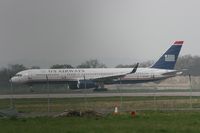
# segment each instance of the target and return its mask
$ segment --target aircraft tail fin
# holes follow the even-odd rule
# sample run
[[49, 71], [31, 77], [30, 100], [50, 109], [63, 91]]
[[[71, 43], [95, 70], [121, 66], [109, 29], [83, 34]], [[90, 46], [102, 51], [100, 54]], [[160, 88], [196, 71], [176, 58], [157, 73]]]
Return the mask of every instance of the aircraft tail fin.
[[174, 67], [176, 63], [177, 59], [181, 49], [182, 45], [184, 41], [175, 41], [173, 45], [164, 53], [156, 63], [151, 66], [151, 68], [167, 69], [174, 69]]

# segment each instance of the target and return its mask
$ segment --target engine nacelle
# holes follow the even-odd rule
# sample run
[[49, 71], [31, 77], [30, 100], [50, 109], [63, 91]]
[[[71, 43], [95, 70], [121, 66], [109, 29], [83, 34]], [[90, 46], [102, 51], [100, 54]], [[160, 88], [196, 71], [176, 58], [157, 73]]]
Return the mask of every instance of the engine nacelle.
[[83, 89], [96, 88], [99, 86], [94, 82], [90, 80], [81, 80], [79, 81], [74, 84], [69, 84], [69, 88], [72, 89]]

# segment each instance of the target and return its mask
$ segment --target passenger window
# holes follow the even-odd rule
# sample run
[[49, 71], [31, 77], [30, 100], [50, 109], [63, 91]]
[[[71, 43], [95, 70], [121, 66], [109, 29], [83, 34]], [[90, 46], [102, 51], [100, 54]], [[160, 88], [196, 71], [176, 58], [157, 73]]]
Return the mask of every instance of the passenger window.
[[21, 75], [23, 74], [17, 74], [14, 76], [19, 77], [23, 76]]

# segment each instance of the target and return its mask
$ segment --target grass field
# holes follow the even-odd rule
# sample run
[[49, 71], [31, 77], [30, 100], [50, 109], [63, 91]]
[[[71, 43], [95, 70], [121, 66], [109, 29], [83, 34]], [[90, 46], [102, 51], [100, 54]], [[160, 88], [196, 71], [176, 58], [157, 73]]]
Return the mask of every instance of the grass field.
[[[70, 98], [54, 99], [50, 99], [49, 106], [49, 111], [52, 113], [59, 113], [64, 111], [65, 110], [93, 110], [103, 112], [109, 112], [109, 113], [113, 112], [114, 108], [116, 105], [118, 106], [120, 111], [146, 110], [172, 110], [191, 109], [191, 107], [194, 109], [200, 109], [200, 97], [192, 97], [191, 101], [189, 97], [107, 97], [103, 98]], [[47, 99], [43, 98], [44, 99], [17, 99], [13, 100], [15, 107], [19, 112], [24, 114], [27, 115], [32, 113], [39, 114], [43, 113], [47, 113], [48, 109]], [[10, 104], [10, 100], [8, 99], [3, 99], [5, 100], [0, 100], [0, 109], [8, 108]], [[189, 103], [191, 102], [192, 104]]]
[[147, 112], [137, 112], [136, 117], [132, 118], [129, 114], [115, 115], [110, 115], [103, 117], [97, 118], [99, 117], [72, 117], [54, 118], [46, 117], [26, 118], [22, 118], [14, 119], [16, 118], [4, 119], [0, 119], [0, 132], [3, 133], [200, 133], [200, 112], [161, 112], [155, 111], [153, 112], [149, 111]]
[[[200, 97], [192, 97], [192, 99], [189, 97], [107, 97], [105, 98], [72, 98], [54, 99], [50, 99], [50, 113], [47, 113], [47, 99], [14, 99], [14, 103], [15, 107], [20, 114], [23, 114], [24, 117], [14, 118], [16, 117], [8, 118], [0, 118], [0, 133], [69, 133], [192, 133], [200, 133], [200, 111], [186, 111], [187, 109], [193, 110], [196, 109], [200, 109]], [[101, 117], [62, 117], [56, 118], [52, 117], [52, 116], [60, 113], [66, 110], [71, 110], [69, 109], [78, 110], [94, 110], [106, 113]], [[1, 109], [9, 107], [10, 99], [0, 100], [0, 107]], [[119, 106], [120, 115], [112, 115], [115, 105]], [[132, 118], [129, 111], [137, 111], [136, 117]], [[50, 114], [51, 114], [51, 118], [46, 116]], [[179, 109], [184, 111], [174, 111]], [[192, 109], [191, 108], [190, 101], [192, 104]], [[158, 111], [162, 109], [166, 111]]]

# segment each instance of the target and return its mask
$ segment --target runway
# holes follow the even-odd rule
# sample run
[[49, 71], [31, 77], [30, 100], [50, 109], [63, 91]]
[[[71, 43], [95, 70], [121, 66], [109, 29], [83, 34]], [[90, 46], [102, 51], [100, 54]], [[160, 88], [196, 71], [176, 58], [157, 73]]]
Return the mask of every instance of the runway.
[[77, 93], [55, 94], [23, 94], [5, 95], [0, 95], [0, 99], [8, 99], [12, 98], [17, 99], [27, 99], [32, 98], [34, 99], [41, 98], [73, 98], [92, 97], [114, 97], [118, 96], [131, 97], [137, 97], [141, 96], [145, 97], [152, 96], [200, 96], [200, 92], [159, 92], [151, 93], [153, 92], [145, 93], [135, 92], [137, 93], [88, 93], [86, 94], [82, 93]]

